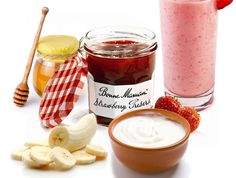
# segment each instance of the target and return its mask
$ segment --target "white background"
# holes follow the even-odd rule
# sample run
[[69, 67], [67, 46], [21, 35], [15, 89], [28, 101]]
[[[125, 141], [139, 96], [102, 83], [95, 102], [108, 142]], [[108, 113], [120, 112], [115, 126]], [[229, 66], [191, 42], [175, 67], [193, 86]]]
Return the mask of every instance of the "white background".
[[[29, 102], [25, 107], [21, 108], [16, 107], [12, 101], [13, 92], [17, 84], [21, 81], [29, 53], [36, 30], [40, 18], [42, 6], [48, 6], [50, 10], [45, 22], [42, 35], [57, 34], [64, 34], [73, 35], [79, 38], [83, 36], [86, 31], [98, 27], [110, 25], [128, 25], [145, 27], [154, 31], [157, 35], [158, 44], [155, 85], [155, 98], [163, 94], [162, 65], [159, 17], [159, 4], [158, 0], [49, 0], [0, 0], [0, 53], [1, 51], [0, 59], [1, 63], [0, 72], [0, 136], [1, 140], [0, 147], [0, 177], [34, 178], [45, 177], [43, 178], [54, 177], [84, 177], [88, 178], [97, 177], [135, 178], [150, 177], [165, 178], [236, 177], [235, 171], [236, 149], [235, 143], [236, 131], [235, 103], [236, 97], [236, 44], [236, 4], [235, 2], [230, 6], [223, 10], [219, 11], [216, 80], [215, 101], [212, 107], [201, 113], [202, 118], [200, 127], [196, 132], [191, 135], [188, 149], [184, 157], [178, 166], [162, 174], [150, 175], [139, 174], [124, 167], [115, 157], [111, 149], [106, 127], [98, 127], [98, 131], [93, 141], [107, 147], [109, 154], [107, 161], [98, 162], [90, 166], [79, 166], [67, 172], [33, 170], [26, 168], [19, 162], [10, 159], [10, 154], [11, 150], [20, 146], [26, 141], [46, 138], [48, 131], [43, 129], [39, 123], [38, 114], [38, 110], [40, 99], [35, 93], [32, 86], [32, 76], [29, 81], [30, 91]], [[87, 107], [86, 88], [85, 91], [71, 117], [67, 119], [67, 121], [82, 114]]]

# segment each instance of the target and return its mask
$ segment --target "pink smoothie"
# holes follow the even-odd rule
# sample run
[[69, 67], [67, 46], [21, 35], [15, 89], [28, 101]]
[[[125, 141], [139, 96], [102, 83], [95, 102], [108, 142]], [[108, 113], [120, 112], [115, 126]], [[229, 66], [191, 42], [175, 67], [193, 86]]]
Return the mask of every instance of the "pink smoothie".
[[217, 32], [217, 12], [214, 0], [160, 0], [162, 37], [163, 58], [164, 70], [164, 79], [165, 87], [171, 92], [177, 95], [188, 97], [200, 95], [208, 91], [214, 87], [215, 69], [216, 42]]

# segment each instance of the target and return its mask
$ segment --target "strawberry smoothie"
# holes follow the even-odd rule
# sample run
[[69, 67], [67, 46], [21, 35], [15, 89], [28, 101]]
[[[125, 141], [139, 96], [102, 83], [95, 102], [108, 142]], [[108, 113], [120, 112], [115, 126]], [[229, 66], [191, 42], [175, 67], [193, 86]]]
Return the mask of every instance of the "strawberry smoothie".
[[217, 32], [217, 11], [215, 3], [217, 1], [211, 0], [160, 0], [160, 4], [162, 39], [164, 73], [165, 91], [184, 98], [195, 98], [203, 96], [206, 93], [213, 94], [215, 73], [216, 42]]

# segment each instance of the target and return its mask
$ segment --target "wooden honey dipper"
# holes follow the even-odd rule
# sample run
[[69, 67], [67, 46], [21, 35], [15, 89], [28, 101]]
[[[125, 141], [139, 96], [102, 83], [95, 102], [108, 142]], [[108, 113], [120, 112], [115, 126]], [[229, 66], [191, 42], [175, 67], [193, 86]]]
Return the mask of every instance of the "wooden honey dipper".
[[14, 93], [13, 99], [14, 103], [18, 106], [23, 106], [27, 101], [29, 93], [29, 89], [27, 81], [28, 81], [28, 77], [30, 72], [34, 57], [36, 49], [37, 44], [40, 36], [45, 18], [49, 10], [47, 7], [43, 7], [42, 10], [42, 14], [41, 18], [36, 35], [35, 36], [33, 43], [28, 60], [24, 75], [22, 82], [18, 85]]

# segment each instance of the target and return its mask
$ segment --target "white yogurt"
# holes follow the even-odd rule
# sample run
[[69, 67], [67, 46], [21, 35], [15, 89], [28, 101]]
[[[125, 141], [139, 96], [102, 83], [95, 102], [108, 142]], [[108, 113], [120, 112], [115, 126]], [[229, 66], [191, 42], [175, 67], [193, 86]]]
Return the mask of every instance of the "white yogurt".
[[113, 135], [120, 141], [126, 144], [137, 147], [148, 148], [154, 148], [166, 146], [173, 144], [177, 142], [183, 138], [185, 136], [186, 132], [183, 126], [178, 123], [165, 118], [161, 115], [157, 114], [141, 114], [143, 115], [139, 115], [131, 117], [130, 117], [119, 122], [115, 127], [113, 131]]

